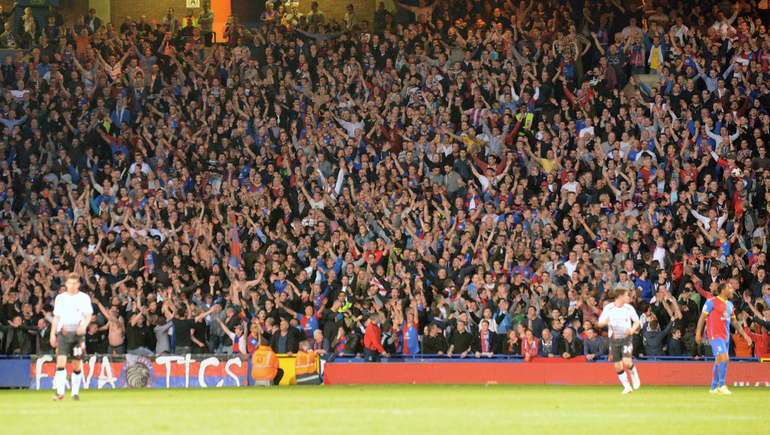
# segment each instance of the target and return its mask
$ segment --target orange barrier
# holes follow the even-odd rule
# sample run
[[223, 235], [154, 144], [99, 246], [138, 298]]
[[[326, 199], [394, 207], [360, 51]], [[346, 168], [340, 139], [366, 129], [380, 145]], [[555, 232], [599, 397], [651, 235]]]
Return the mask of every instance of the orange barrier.
[[[296, 354], [289, 356], [285, 354], [277, 354], [278, 359], [280, 368], [284, 370], [284, 374], [281, 380], [280, 385], [296, 385], [296, 375], [295, 370]], [[316, 371], [320, 373], [320, 358], [316, 358]]]

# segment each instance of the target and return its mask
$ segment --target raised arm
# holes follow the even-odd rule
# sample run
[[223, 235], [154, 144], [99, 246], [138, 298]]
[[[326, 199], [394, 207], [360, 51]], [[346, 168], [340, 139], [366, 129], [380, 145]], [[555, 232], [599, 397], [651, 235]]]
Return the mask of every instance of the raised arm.
[[735, 316], [733, 315], [731, 318], [731, 326], [745, 339], [748, 344], [749, 347], [753, 346], [752, 345], [752, 341], [750, 337], [746, 332], [744, 328], [740, 325]]
[[209, 310], [203, 313], [202, 313], [195, 317], [195, 322], [199, 322], [209, 315], [214, 312], [214, 307], [211, 307]]
[[696, 328], [696, 333], [695, 340], [697, 344], [700, 344], [702, 340], [702, 333], [704, 329], [706, 320], [708, 319], [709, 315], [709, 313], [704, 311], [705, 312], [702, 312], [699, 318]]
[[233, 334], [233, 333], [219, 317], [214, 317], [215, 321], [220, 325], [225, 333], [229, 336]]

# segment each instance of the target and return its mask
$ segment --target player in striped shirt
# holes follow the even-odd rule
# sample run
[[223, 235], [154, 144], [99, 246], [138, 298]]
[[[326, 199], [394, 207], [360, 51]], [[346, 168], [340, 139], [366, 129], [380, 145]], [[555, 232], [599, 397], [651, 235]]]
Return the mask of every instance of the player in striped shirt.
[[[601, 328], [607, 326], [609, 331], [611, 355], [620, 381], [624, 387], [622, 394], [629, 394], [640, 387], [640, 380], [636, 368], [633, 363], [632, 355], [633, 351], [632, 336], [641, 329], [638, 315], [631, 304], [633, 299], [630, 291], [624, 287], [616, 287], [610, 290], [609, 297], [615, 301], [605, 306], [596, 325]], [[632, 384], [629, 383], [625, 369], [631, 374]]]
[[720, 283], [717, 288], [719, 296], [710, 299], [705, 303], [698, 322], [695, 340], [697, 344], [701, 344], [704, 325], [716, 360], [712, 373], [712, 382], [710, 394], [731, 394], [725, 384], [727, 365], [729, 358], [729, 329], [731, 324], [751, 347], [752, 342], [750, 338], [737, 322], [734, 312], [734, 307], [731, 301], [734, 291], [730, 283]]

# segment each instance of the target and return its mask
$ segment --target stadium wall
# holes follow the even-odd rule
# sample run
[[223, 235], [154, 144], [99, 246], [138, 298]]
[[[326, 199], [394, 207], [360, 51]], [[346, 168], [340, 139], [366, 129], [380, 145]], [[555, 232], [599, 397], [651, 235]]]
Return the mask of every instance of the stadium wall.
[[[618, 385], [618, 380], [612, 363], [573, 363], [559, 359], [538, 359], [531, 363], [497, 362], [458, 362], [350, 363], [341, 362], [327, 363], [324, 368], [324, 383], [330, 385], [341, 384], [499, 384], [572, 385]], [[636, 362], [643, 385], [699, 386], [710, 384], [713, 362]], [[734, 363], [729, 365], [727, 376], [728, 385], [739, 386], [757, 386], [770, 387], [770, 363]]]
[[[131, 355], [92, 355], [83, 361], [84, 389], [123, 388], [179, 388], [202, 387], [240, 386], [248, 384], [248, 361], [237, 355], [165, 355], [148, 357]], [[28, 385], [30, 389], [51, 389], [53, 377], [56, 371], [54, 355], [32, 356], [28, 369], [29, 378]]]
[[[122, 22], [127, 14], [137, 21], [141, 15], [145, 15], [151, 23], [152, 19], [159, 20], [164, 15], [169, 7], [173, 7], [177, 16], [181, 18], [186, 10], [186, 0], [110, 0], [110, 10], [108, 16], [104, 17], [104, 11], [100, 12], [99, 8], [94, 6], [97, 11], [97, 16], [106, 23], [111, 22], [118, 27]], [[325, 15], [327, 21], [331, 19], [342, 20], [346, 12], [346, 5], [353, 3], [357, 13], [362, 20], [368, 20], [371, 24], [378, 0], [359, 1], [355, 0], [318, 0], [319, 8]], [[85, 15], [90, 7], [89, 0], [60, 0], [58, 10], [66, 20], [74, 21], [80, 15]], [[305, 14], [310, 11], [310, 0], [302, 0], [299, 7], [300, 11]], [[7, 12], [12, 8], [13, 0], [0, 0], [0, 4]], [[258, 0], [251, 2], [253, 8], [264, 10], [264, 1]], [[214, 11], [218, 11], [218, 5], [222, 0], [211, 0]], [[216, 21], [224, 24], [227, 17], [216, 16]], [[194, 8], [196, 15], [200, 9]], [[223, 0], [229, 3], [232, 0]], [[226, 9], [230, 10], [229, 4]]]
[[[84, 362], [84, 387], [92, 389], [115, 388], [182, 388], [236, 386], [245, 386], [253, 384], [249, 375], [251, 370], [250, 361], [239, 355], [188, 355], [139, 356], [131, 355], [90, 355]], [[0, 387], [28, 387], [32, 389], [50, 389], [56, 369], [54, 355], [34, 355], [28, 358], [9, 360], [0, 360]], [[296, 384], [294, 356], [278, 355], [279, 366], [285, 371], [280, 385], [289, 385]]]
[[[89, 7], [89, 0], [59, 0], [58, 5], [58, 11], [61, 13], [65, 20], [71, 20], [74, 22], [78, 16], [87, 14]], [[24, 8], [32, 3], [28, 0], [0, 0], [0, 5], [4, 7], [4, 12], [8, 12], [12, 9], [14, 1], [19, 1], [19, 5], [13, 16], [13, 21], [15, 25], [20, 18]], [[40, 12], [47, 16], [47, 10], [44, 6], [45, 12]], [[33, 11], [33, 15], [37, 9], [37, 5]], [[40, 22], [41, 26], [45, 25], [45, 22]]]
[[26, 377], [29, 372], [30, 362], [30, 357], [26, 356], [13, 356], [9, 357], [5, 356], [0, 356], [0, 388], [25, 388], [29, 387], [29, 383]]
[[[109, 19], [114, 25], [119, 26], [127, 14], [137, 21], [141, 15], [146, 15], [150, 23], [153, 19], [158, 20], [165, 15], [168, 7], [173, 7], [178, 18], [182, 18], [186, 10], [186, 0], [135, 0], [131, 1], [119, 0], [111, 0], [111, 13]], [[319, 8], [324, 14], [328, 22], [330, 19], [342, 20], [346, 12], [346, 6], [352, 2], [361, 20], [367, 20], [372, 24], [373, 14], [376, 9], [376, 4], [374, 0], [359, 1], [343, 0], [318, 0]], [[218, 3], [222, 0], [212, 0], [212, 9], [216, 12], [215, 19], [222, 27], [226, 21], [227, 16], [218, 16]], [[299, 10], [306, 15], [310, 10], [310, 0], [299, 1]], [[264, 1], [258, 0], [252, 2], [252, 8], [258, 9], [260, 13], [264, 10]], [[63, 5], [70, 3], [77, 4], [84, 0], [61, 0]], [[215, 31], [221, 31], [215, 22]], [[194, 8], [196, 16], [200, 9]], [[87, 13], [87, 7], [80, 13]], [[230, 6], [225, 9], [230, 10]]]
[[[119, 27], [123, 22], [126, 16], [130, 16], [137, 22], [142, 15], [146, 16], [150, 23], [154, 20], [160, 20], [166, 13], [169, 7], [174, 8], [175, 14], [180, 19], [184, 16], [187, 8], [187, 0], [102, 0], [104, 3], [93, 0], [59, 0], [58, 10], [66, 21], [75, 23], [79, 15], [86, 15], [91, 7], [95, 8], [98, 16], [104, 24], [111, 22], [115, 27]], [[252, 1], [246, 6], [249, 13], [244, 13], [243, 0], [210, 0], [215, 14], [214, 30], [221, 37], [221, 32], [231, 11], [238, 13], [243, 16], [242, 23], [250, 23], [258, 17], [265, 8], [263, 0]], [[358, 1], [354, 0], [318, 0], [320, 10], [324, 12], [327, 22], [333, 19], [340, 21], [345, 17], [347, 5], [353, 3], [357, 13], [362, 20], [367, 20], [372, 24], [373, 14], [379, 1], [375, 0]], [[302, 13], [307, 14], [310, 10], [310, 0], [301, 0], [298, 7]], [[5, 11], [10, 11], [13, 5], [14, 0], [0, 0]], [[20, 18], [25, 2], [21, 3], [18, 11], [14, 15], [14, 22]], [[109, 4], [108, 11], [99, 4]], [[193, 8], [196, 16], [201, 9]], [[392, 1], [389, 6], [392, 12]]]
[[[469, 360], [372, 363], [363, 363], [359, 358], [324, 364], [320, 367], [326, 384], [511, 384], [544, 385], [616, 385], [618, 381], [611, 363], [570, 362], [559, 359], [538, 359], [530, 363], [512, 360], [504, 362]], [[102, 355], [89, 357], [84, 364], [85, 388], [189, 388], [251, 385], [249, 362], [237, 355], [173, 355], [146, 357]], [[640, 376], [644, 385], [699, 386], [710, 384], [713, 362], [636, 362]], [[51, 389], [55, 366], [52, 356], [45, 355], [0, 360], [0, 388]], [[756, 362], [730, 363], [727, 378], [729, 386], [770, 387], [770, 361], [762, 363]], [[294, 357], [284, 357], [278, 359], [286, 374], [280, 385], [294, 385]]]

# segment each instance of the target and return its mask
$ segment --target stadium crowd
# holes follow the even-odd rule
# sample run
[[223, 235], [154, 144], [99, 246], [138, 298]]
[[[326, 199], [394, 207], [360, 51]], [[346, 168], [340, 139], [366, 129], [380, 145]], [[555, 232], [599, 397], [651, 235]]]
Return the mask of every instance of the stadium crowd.
[[70, 23], [54, 10], [43, 25], [26, 13], [19, 23], [6, 22], [0, 45], [24, 48], [1, 62], [0, 263], [2, 353], [48, 353], [52, 304], [69, 272], [79, 272], [96, 310], [87, 334], [87, 353], [248, 353], [260, 342], [280, 353], [295, 353], [303, 340], [329, 357], [342, 354], [426, 354], [468, 358], [507, 355], [597, 359], [607, 355], [606, 332], [593, 327], [612, 287], [633, 288], [643, 325], [634, 354], [707, 357], [711, 347], [694, 343], [695, 326], [703, 304], [720, 281], [734, 283], [738, 318], [754, 339], [753, 348], [734, 333], [732, 355], [769, 357], [770, 295], [767, 230], [770, 219], [770, 112], [768, 11], [755, 2], [491, 0], [440, 1], [379, 7], [372, 17], [360, 15], [351, 4], [344, 20], [327, 20], [316, 2], [306, 16], [293, 4], [269, 4], [259, 26], [244, 26], [232, 15], [218, 42], [212, 42], [213, 12], [206, 6], [179, 19], [171, 8], [162, 19], [107, 23], [92, 11]]

